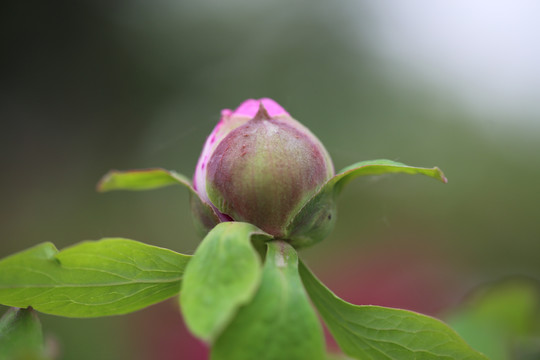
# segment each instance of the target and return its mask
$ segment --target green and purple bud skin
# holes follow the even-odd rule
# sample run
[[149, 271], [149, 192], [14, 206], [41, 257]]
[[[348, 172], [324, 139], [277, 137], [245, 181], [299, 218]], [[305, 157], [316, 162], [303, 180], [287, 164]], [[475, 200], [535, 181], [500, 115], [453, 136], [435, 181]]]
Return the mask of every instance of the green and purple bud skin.
[[[241, 104], [235, 111], [224, 110], [220, 121], [205, 144], [194, 175], [194, 187], [202, 201], [206, 202], [214, 208], [221, 221], [242, 221], [251, 223], [277, 238], [288, 240], [291, 234], [300, 235], [298, 231], [307, 233], [312, 232], [311, 228], [294, 229], [289, 226], [295, 216], [300, 210], [334, 174], [333, 164], [328, 153], [320, 141], [305, 127], [293, 118], [281, 106], [271, 99], [264, 98], [259, 100], [250, 99]], [[333, 221], [325, 223], [325, 227], [332, 227]], [[311, 226], [319, 226], [318, 221], [313, 221]]]

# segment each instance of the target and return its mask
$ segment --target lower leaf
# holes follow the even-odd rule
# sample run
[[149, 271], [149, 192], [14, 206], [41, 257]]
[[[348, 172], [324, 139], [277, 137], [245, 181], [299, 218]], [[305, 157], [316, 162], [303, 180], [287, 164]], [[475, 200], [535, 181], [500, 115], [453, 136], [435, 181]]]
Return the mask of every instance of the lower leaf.
[[24, 359], [45, 360], [44, 349], [44, 344], [41, 326], [36, 314], [32, 309], [19, 309], [11, 308], [0, 319], [0, 359], [10, 360], [11, 359]]
[[217, 340], [212, 350], [211, 359], [216, 360], [321, 360], [326, 358], [322, 329], [314, 310], [311, 306], [301, 282], [298, 272], [298, 258], [294, 248], [284, 241], [271, 241], [269, 243], [260, 287], [252, 302], [241, 309], [230, 325]]
[[448, 326], [437, 319], [409, 311], [375, 306], [358, 306], [345, 302], [334, 294], [315, 277], [304, 264], [300, 263], [300, 275], [308, 293], [323, 319], [344, 353], [356, 359], [397, 359], [401, 360], [414, 359], [488, 359], [474, 350]]
[[180, 296], [180, 302], [184, 318], [187, 326], [194, 335], [207, 342], [212, 342], [221, 331], [225, 328], [239, 308], [250, 301], [254, 295], [259, 285], [261, 276], [261, 259], [251, 242], [251, 237], [257, 235], [267, 238], [271, 237], [252, 224], [240, 222], [225, 222], [217, 225], [207, 235], [197, 249], [187, 268]]
[[0, 260], [0, 304], [24, 308], [30, 306], [43, 313], [69, 317], [93, 317], [123, 314], [138, 310], [171, 297], [179, 292], [184, 269], [190, 257], [169, 250], [148, 245], [132, 240], [117, 238], [109, 238], [98, 241], [89, 241], [74, 245], [59, 252], [52, 243], [43, 243], [27, 250]]

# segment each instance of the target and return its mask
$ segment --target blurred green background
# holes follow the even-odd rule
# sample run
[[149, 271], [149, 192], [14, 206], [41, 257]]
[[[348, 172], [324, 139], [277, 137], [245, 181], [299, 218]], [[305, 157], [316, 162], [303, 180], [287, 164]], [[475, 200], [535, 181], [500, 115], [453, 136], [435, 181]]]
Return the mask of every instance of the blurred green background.
[[[532, 1], [502, 2], [449, 2], [445, 4], [417, 0], [404, 3], [356, 1], [181, 1], [164, 0], [152, 1], [107, 1], [12, 2], [0, 12], [3, 46], [0, 89], [1, 148], [0, 257], [44, 241], [52, 241], [60, 248], [82, 240], [113, 236], [126, 237], [192, 254], [199, 241], [191, 222], [187, 190], [172, 187], [152, 192], [96, 194], [95, 183], [110, 169], [165, 167], [191, 176], [204, 141], [218, 120], [221, 108], [234, 108], [247, 98], [272, 97], [314, 132], [328, 148], [337, 170], [360, 160], [386, 158], [417, 166], [439, 166], [450, 180], [447, 186], [427, 178], [402, 175], [355, 180], [344, 192], [339, 202], [339, 221], [330, 239], [300, 254], [327, 285], [339, 295], [355, 303], [395, 306], [440, 316], [450, 313], [478, 285], [519, 274], [536, 280], [540, 275], [540, 158], [540, 45], [536, 39], [540, 26], [533, 18], [540, 6]], [[63, 359], [204, 359], [204, 347], [185, 332], [174, 300], [128, 316], [88, 320], [62, 319], [41, 315], [46, 334]]]

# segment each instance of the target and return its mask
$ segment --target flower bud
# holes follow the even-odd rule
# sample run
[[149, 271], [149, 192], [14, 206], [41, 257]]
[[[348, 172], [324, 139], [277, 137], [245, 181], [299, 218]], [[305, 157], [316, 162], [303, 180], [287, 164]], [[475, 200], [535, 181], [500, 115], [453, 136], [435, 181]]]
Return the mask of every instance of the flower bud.
[[[264, 98], [259, 100], [248, 100], [241, 104], [235, 111], [227, 110], [222, 111], [222, 118], [206, 141], [194, 175], [194, 187], [202, 201], [212, 206], [221, 221], [244, 221], [255, 225], [277, 238], [287, 239], [293, 232], [297, 237], [299, 229], [291, 229], [289, 225], [303, 207], [334, 174], [334, 169], [329, 155], [319, 140], [305, 127], [295, 120], [279, 105], [271, 99]], [[314, 229], [302, 227], [301, 232], [307, 233]]]

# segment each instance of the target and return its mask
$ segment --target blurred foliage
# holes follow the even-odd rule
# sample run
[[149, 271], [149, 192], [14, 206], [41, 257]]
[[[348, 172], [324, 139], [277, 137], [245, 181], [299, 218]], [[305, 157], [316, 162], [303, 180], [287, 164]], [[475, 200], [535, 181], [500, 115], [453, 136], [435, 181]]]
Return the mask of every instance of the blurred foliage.
[[487, 355], [491, 360], [519, 360], [538, 359], [540, 355], [540, 283], [526, 279], [513, 279], [480, 288], [472, 294], [466, 303], [447, 317], [449, 323], [470, 345]]
[[[0, 13], [3, 46], [0, 92], [1, 199], [0, 257], [49, 240], [61, 248], [78, 241], [109, 236], [122, 236], [192, 254], [199, 240], [191, 223], [187, 191], [171, 188], [140, 194], [127, 193], [95, 194], [96, 181], [109, 170], [161, 166], [191, 176], [205, 139], [219, 118], [220, 109], [235, 107], [246, 98], [272, 97], [322, 139], [338, 168], [360, 160], [386, 158], [418, 166], [439, 166], [450, 180], [447, 185], [405, 176], [356, 180], [340, 199], [338, 224], [330, 238], [300, 255], [315, 265], [324, 259], [338, 274], [347, 271], [337, 260], [345, 254], [379, 246], [383, 262], [386, 251], [403, 247], [402, 241], [414, 242], [418, 249], [435, 249], [459, 280], [453, 290], [462, 292], [481, 281], [509, 274], [540, 275], [540, 225], [538, 221], [540, 133], [538, 127], [527, 127], [513, 118], [502, 124], [466, 111], [449, 93], [435, 91], [419, 79], [398, 82], [391, 76], [401, 69], [389, 69], [373, 50], [376, 42], [358, 34], [372, 24], [368, 7], [357, 6], [355, 11], [322, 0], [292, 3], [281, 0], [259, 3], [161, 0], [100, 2], [79, 0], [70, 2], [11, 2]], [[61, 319], [43, 315], [45, 330], [59, 339], [63, 359], [121, 358], [144, 359], [151, 347], [135, 334], [156, 331], [143, 326], [155, 312], [147, 310], [129, 317], [86, 320]], [[338, 279], [353, 288], [357, 284], [347, 276]], [[398, 305], [406, 290], [391, 297]], [[364, 288], [357, 291], [367, 293], [377, 289]]]

